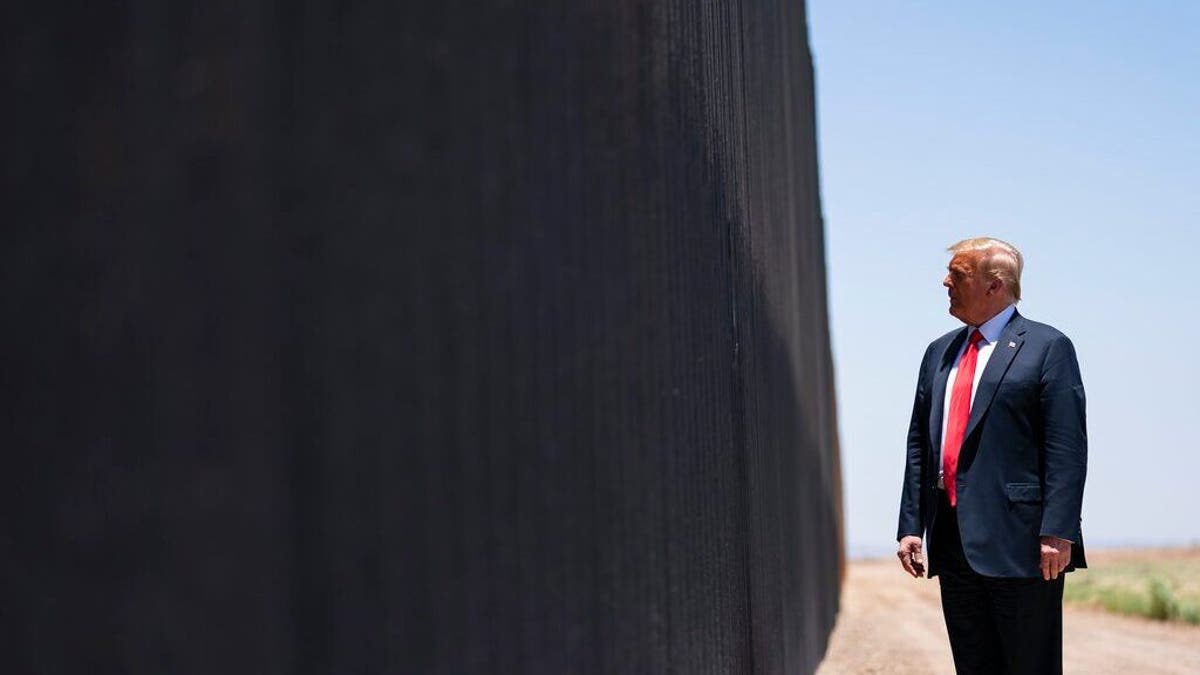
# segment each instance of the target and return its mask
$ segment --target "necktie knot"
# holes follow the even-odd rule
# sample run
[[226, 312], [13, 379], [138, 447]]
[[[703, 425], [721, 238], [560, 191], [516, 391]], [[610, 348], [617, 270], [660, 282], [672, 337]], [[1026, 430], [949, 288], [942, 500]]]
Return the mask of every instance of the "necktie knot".
[[984, 338], [981, 332], [976, 328], [971, 334], [969, 339], [971, 344], [977, 346]]

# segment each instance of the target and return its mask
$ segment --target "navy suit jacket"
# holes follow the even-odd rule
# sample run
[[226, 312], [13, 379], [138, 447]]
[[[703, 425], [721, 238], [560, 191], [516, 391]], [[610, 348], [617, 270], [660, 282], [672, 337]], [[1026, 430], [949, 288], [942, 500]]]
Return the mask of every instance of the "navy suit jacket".
[[[1053, 536], [1073, 541], [1070, 569], [1086, 567], [1081, 527], [1081, 507], [1086, 471], [1087, 450], [1084, 388], [1073, 344], [1062, 332], [1014, 313], [995, 345], [976, 389], [959, 458], [957, 481], [957, 518], [965, 556], [975, 572], [992, 577], [1040, 577], [1040, 536]], [[950, 368], [970, 329], [964, 327], [942, 336], [928, 346], [921, 364], [909, 432], [897, 536], [932, 534], [939, 501], [936, 489], [945, 392]], [[937, 575], [935, 556], [928, 556], [930, 577]], [[939, 544], [929, 540], [930, 551]]]

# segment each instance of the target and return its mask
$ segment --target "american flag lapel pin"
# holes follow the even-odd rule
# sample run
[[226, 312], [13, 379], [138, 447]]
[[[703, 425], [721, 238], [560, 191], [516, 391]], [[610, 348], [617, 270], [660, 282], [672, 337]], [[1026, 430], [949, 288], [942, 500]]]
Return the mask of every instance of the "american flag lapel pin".
[[1012, 341], [1011, 340], [1008, 344], [1009, 349], [1010, 348], [1014, 348], [1016, 347], [1016, 343]]

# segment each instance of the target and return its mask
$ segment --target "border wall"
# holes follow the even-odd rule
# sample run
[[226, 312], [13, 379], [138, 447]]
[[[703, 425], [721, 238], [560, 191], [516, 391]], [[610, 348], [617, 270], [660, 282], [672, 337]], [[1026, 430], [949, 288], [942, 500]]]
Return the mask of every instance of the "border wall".
[[4, 471], [0, 473], [0, 651], [6, 672], [253, 673], [774, 673], [810, 671], [820, 659], [838, 607], [841, 504], [815, 139], [812, 65], [803, 3], [784, 0], [551, 3], [466, 2], [194, 3], [129, 0], [114, 3], [16, 4], [3, 10], [3, 275]]

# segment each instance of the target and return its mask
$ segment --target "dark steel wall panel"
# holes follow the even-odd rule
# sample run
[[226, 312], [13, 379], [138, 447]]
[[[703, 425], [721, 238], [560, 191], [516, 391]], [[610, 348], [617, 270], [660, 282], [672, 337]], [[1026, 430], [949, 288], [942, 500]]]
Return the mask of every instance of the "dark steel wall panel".
[[4, 672], [599, 673], [802, 672], [816, 667], [836, 613], [840, 554], [840, 499], [815, 144], [812, 70], [803, 3], [767, 1], [532, 3], [167, 3], [136, 0], [3, 9], [3, 259], [4, 472], [0, 476], [0, 621]]

